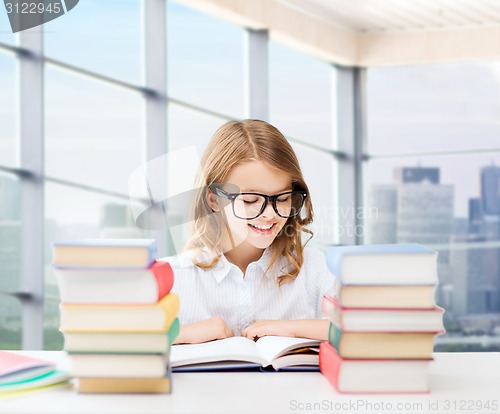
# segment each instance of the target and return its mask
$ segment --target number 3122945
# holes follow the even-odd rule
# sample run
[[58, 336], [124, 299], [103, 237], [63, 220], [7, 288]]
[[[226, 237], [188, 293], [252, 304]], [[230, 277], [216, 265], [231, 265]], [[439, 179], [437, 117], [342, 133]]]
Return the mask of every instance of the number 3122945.
[[22, 3], [7, 3], [5, 4], [8, 14], [12, 13], [21, 14], [33, 14], [54, 13], [58, 14], [62, 11], [60, 2], [51, 2], [46, 4], [42, 2], [40, 3], [34, 3], [24, 2]]

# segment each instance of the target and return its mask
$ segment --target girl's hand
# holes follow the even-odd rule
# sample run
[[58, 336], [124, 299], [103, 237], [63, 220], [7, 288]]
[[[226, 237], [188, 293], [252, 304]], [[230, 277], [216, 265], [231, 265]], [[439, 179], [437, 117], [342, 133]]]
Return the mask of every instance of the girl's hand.
[[259, 320], [254, 323], [243, 330], [241, 335], [255, 341], [261, 337], [271, 335], [293, 337], [300, 337], [314, 339], [323, 341], [328, 340], [328, 336], [330, 321], [326, 319], [305, 319], [301, 320]]
[[229, 327], [221, 317], [215, 317], [190, 324], [181, 325], [179, 334], [173, 344], [190, 344], [206, 342], [219, 339], [222, 339], [234, 336], [233, 330]]
[[298, 321], [284, 320], [258, 320], [251, 325], [246, 328], [241, 332], [241, 336], [246, 337], [255, 341], [260, 337], [273, 335], [276, 336], [280, 336], [295, 337], [296, 335], [294, 322]]

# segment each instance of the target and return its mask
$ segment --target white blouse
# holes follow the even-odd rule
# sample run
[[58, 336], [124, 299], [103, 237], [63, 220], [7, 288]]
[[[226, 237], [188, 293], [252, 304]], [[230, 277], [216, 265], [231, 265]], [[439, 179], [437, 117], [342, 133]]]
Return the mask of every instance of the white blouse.
[[290, 262], [282, 256], [264, 276], [265, 271], [270, 261], [270, 250], [266, 249], [260, 259], [249, 264], [244, 278], [242, 271], [235, 265], [231, 263], [222, 255], [217, 265], [210, 269], [202, 269], [192, 264], [190, 251], [179, 255], [160, 259], [170, 263], [174, 272], [174, 284], [172, 290], [180, 296], [180, 306], [179, 319], [181, 324], [187, 324], [215, 317], [222, 317], [227, 325], [233, 329], [235, 335], [239, 335], [243, 329], [258, 320], [286, 320], [322, 318], [321, 301], [324, 294], [334, 295], [335, 278], [328, 270], [324, 255], [319, 249], [307, 246], [304, 250], [304, 262], [296, 279], [279, 287], [276, 279]]

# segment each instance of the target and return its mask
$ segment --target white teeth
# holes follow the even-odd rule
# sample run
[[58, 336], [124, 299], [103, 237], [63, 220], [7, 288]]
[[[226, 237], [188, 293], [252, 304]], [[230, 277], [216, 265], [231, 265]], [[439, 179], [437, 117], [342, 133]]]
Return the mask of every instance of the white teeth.
[[252, 226], [259, 229], [264, 230], [268, 230], [275, 224], [272, 224], [268, 226], [260, 226], [251, 224], [251, 226]]

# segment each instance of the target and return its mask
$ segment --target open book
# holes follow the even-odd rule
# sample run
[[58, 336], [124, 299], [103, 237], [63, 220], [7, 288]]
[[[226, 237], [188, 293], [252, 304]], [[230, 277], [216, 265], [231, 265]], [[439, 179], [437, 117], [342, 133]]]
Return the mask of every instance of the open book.
[[319, 345], [321, 341], [302, 338], [298, 338], [274, 336], [265, 336], [255, 342], [245, 337], [233, 337], [200, 344], [172, 345], [171, 350], [171, 356], [170, 360], [173, 371], [208, 371], [256, 368], [270, 370], [312, 370], [317, 371], [319, 366]]

